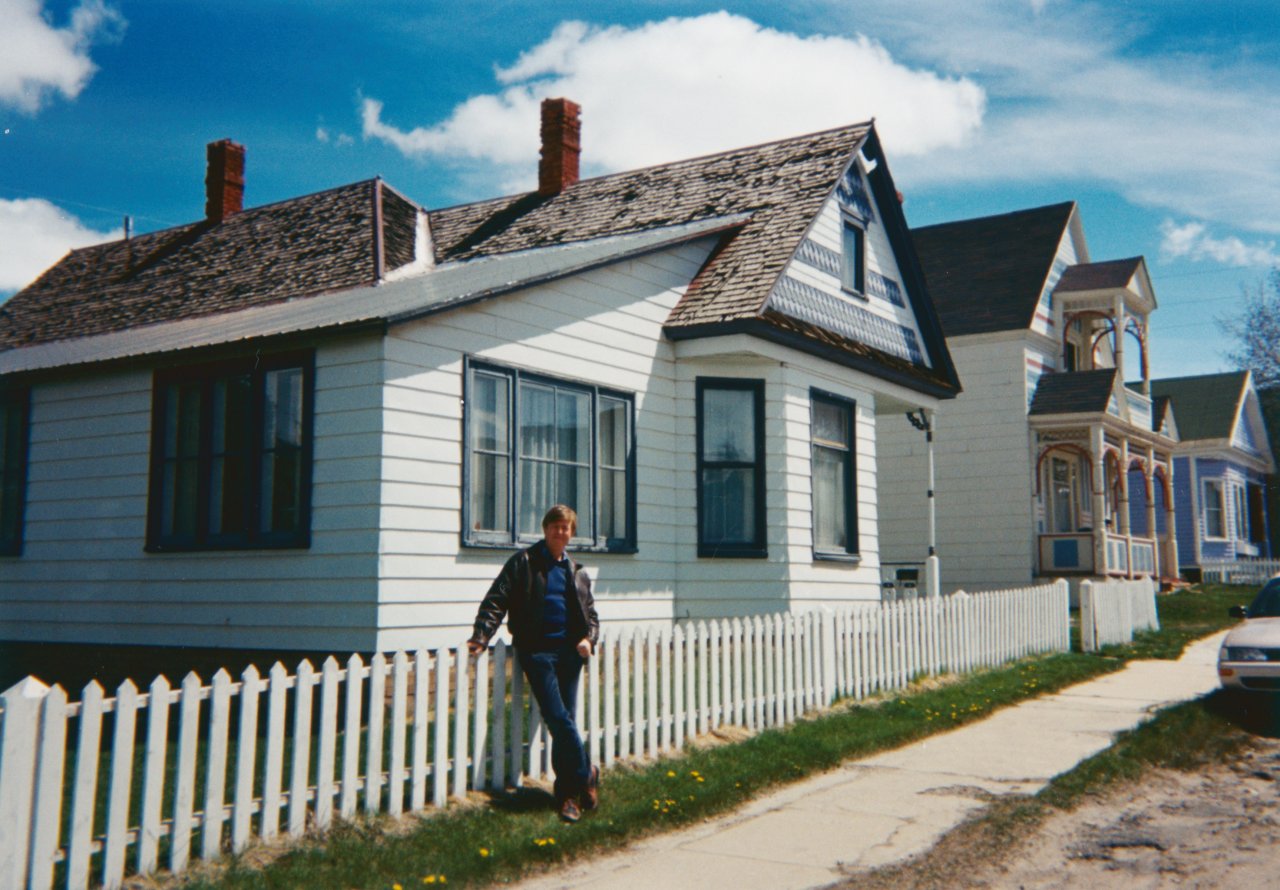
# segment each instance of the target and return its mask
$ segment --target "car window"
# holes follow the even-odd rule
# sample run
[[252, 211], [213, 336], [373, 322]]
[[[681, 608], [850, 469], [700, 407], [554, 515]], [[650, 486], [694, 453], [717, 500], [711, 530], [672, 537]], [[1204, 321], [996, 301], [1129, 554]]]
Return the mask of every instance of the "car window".
[[1248, 612], [1250, 617], [1280, 617], [1280, 580], [1272, 580], [1258, 594], [1249, 608]]

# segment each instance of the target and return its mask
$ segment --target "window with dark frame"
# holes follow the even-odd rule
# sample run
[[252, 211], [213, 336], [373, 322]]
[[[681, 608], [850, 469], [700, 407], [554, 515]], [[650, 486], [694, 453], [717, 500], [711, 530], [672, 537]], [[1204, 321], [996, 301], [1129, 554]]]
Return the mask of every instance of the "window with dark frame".
[[310, 352], [265, 356], [157, 371], [155, 378], [147, 549], [156, 551], [307, 548], [310, 543], [310, 507], [314, 358]]
[[854, 220], [847, 217], [843, 219], [841, 238], [841, 285], [844, 290], [861, 295], [866, 294], [865, 281], [865, 229]]
[[25, 389], [0, 389], [0, 555], [20, 555], [22, 551], [29, 439], [29, 391]]
[[540, 539], [542, 514], [553, 504], [566, 503], [578, 513], [577, 546], [622, 551], [635, 548], [634, 489], [634, 401], [632, 395], [486, 363], [468, 361], [464, 423], [467, 441], [464, 504], [464, 544], [475, 546], [508, 546]]
[[696, 383], [697, 455], [698, 555], [706, 557], [767, 557], [765, 530], [764, 401], [764, 383], [760, 380], [732, 378], [698, 378]]
[[811, 393], [811, 449], [813, 548], [817, 557], [848, 557], [858, 554], [856, 500], [856, 467], [854, 430], [855, 402], [813, 389]]

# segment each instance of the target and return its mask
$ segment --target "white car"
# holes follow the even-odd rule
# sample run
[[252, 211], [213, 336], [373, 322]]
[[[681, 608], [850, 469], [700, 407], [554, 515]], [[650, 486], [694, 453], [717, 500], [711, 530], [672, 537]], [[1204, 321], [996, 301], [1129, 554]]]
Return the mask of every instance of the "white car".
[[1271, 692], [1280, 691], [1280, 576], [1267, 583], [1248, 607], [1236, 606], [1231, 609], [1230, 615], [1247, 619], [1227, 634], [1219, 651], [1218, 674], [1223, 687], [1229, 688]]

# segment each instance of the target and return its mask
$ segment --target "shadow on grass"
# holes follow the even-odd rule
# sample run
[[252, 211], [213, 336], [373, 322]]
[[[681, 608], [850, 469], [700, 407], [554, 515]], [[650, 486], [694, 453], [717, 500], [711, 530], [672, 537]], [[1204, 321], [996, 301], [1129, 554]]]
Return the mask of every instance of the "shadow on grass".
[[1232, 689], [1223, 689], [1214, 693], [1205, 700], [1206, 708], [1246, 732], [1266, 738], [1280, 738], [1280, 695]]
[[520, 787], [501, 791], [492, 791], [487, 794], [491, 808], [500, 812], [512, 814], [534, 812], [542, 810], [553, 810], [555, 802], [554, 796], [546, 790], [529, 787]]

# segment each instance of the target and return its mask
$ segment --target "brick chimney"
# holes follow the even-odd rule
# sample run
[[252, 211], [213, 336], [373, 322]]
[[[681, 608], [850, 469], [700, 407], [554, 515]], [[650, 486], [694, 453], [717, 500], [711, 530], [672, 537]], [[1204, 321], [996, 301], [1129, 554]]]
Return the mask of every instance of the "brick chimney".
[[227, 138], [207, 145], [206, 201], [205, 216], [210, 222], [219, 223], [243, 209], [245, 147]]
[[543, 99], [541, 106], [541, 157], [539, 167], [539, 194], [546, 196], [555, 195], [577, 182], [579, 177], [580, 135], [580, 106], [566, 98]]

